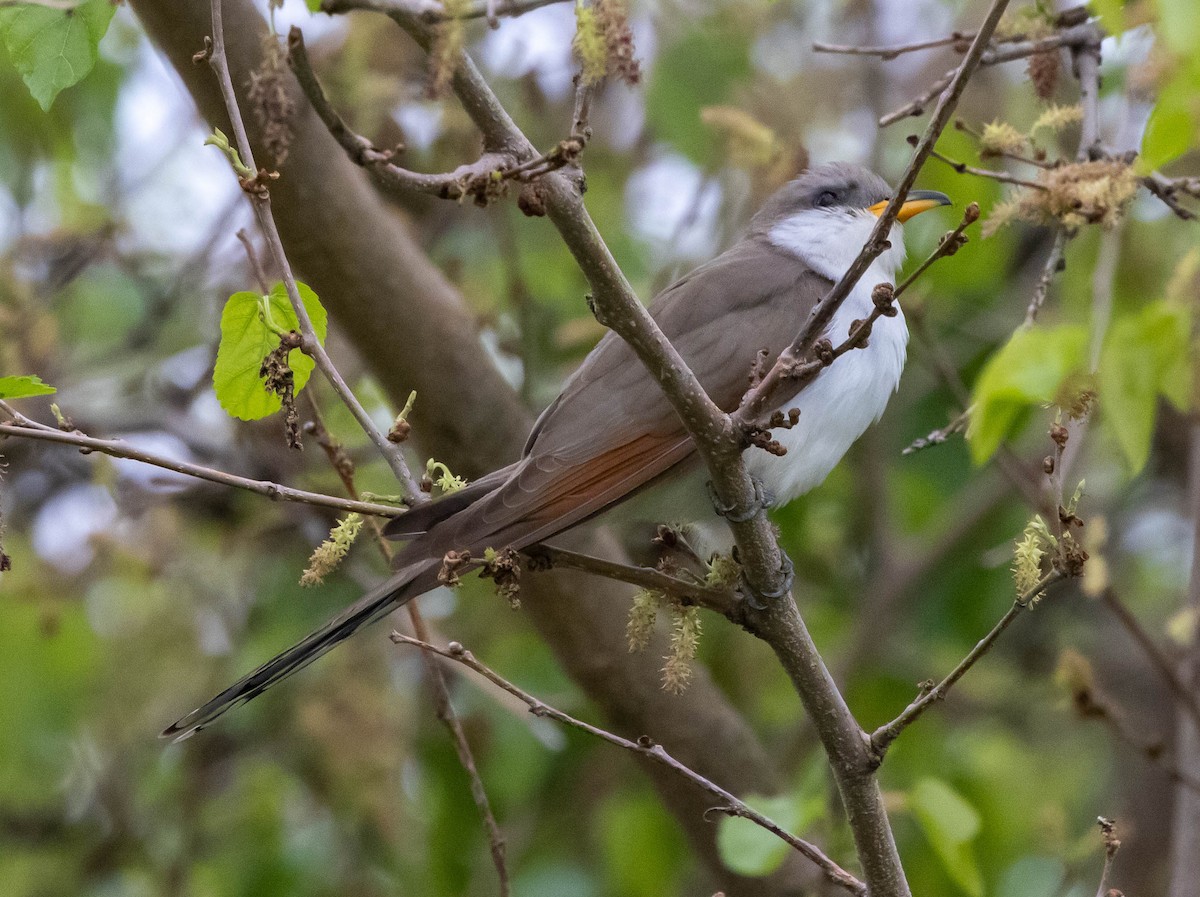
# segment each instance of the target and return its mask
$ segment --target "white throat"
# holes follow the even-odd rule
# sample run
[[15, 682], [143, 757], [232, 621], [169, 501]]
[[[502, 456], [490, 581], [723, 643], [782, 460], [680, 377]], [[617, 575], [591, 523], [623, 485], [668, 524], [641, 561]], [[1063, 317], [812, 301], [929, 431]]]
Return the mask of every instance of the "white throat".
[[[810, 209], [793, 214], [779, 221], [768, 231], [768, 239], [775, 246], [797, 257], [818, 273], [836, 282], [845, 273], [867, 241], [877, 221], [876, 215], [866, 210], [850, 211], [843, 209]], [[902, 225], [896, 222], [889, 236], [891, 247], [878, 256], [865, 279], [875, 276], [892, 282], [905, 257], [905, 251]]]

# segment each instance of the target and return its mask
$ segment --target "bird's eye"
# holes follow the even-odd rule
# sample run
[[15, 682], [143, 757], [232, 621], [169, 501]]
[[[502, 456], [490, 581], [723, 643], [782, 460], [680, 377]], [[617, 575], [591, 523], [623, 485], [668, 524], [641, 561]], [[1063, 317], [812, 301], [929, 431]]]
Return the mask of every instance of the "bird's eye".
[[820, 193], [815, 202], [815, 206], [823, 208], [833, 206], [837, 200], [837, 196], [835, 192], [826, 190]]

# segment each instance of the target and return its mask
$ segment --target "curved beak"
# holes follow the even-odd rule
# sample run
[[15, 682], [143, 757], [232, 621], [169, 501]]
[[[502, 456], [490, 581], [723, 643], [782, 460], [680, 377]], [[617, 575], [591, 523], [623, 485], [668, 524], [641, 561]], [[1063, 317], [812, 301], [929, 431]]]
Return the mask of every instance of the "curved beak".
[[[904, 222], [916, 215], [927, 210], [951, 204], [950, 198], [941, 192], [925, 190], [915, 190], [909, 192], [897, 215], [897, 221]], [[888, 204], [888, 200], [884, 200], [871, 206], [866, 209], [877, 217], [881, 215]]]

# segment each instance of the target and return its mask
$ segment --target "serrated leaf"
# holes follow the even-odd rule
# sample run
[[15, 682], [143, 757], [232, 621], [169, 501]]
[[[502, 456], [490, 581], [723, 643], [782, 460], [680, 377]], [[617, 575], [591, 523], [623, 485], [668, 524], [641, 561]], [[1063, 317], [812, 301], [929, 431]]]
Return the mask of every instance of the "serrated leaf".
[[974, 408], [967, 434], [972, 459], [978, 464], [987, 460], [1013, 431], [1023, 413], [1032, 406], [1052, 402], [1068, 376], [1082, 369], [1088, 334], [1083, 325], [1063, 325], [1055, 327], [1034, 327], [1017, 331], [1006, 345], [996, 352], [984, 367], [976, 383], [974, 395]]
[[43, 382], [38, 376], [31, 375], [0, 377], [0, 399], [13, 399], [34, 396], [54, 394], [57, 390], [52, 386]]
[[[258, 373], [265, 356], [279, 346], [279, 338], [260, 317], [260, 293], [242, 291], [229, 296], [221, 317], [221, 336], [213, 377], [214, 388], [220, 404], [230, 415], [243, 420], [255, 420], [277, 412], [281, 407], [280, 398], [267, 391]], [[271, 314], [275, 323], [286, 330], [297, 329], [298, 322], [282, 283], [276, 283], [268, 297]], [[297, 282], [299, 293], [319, 339], [323, 342], [326, 334], [327, 315], [316, 294], [304, 284]], [[297, 395], [306, 383], [314, 366], [312, 359], [296, 349], [289, 353], [288, 360], [293, 372], [295, 390]]]
[[10, 59], [43, 111], [47, 111], [60, 91], [81, 81], [91, 70], [96, 62], [99, 42], [104, 35], [115, 10], [115, 4], [107, 0], [88, 0], [76, 6], [65, 10], [31, 3], [0, 9], [0, 27]]
[[939, 779], [923, 778], [917, 782], [910, 795], [909, 805], [920, 827], [933, 848], [949, 877], [971, 897], [982, 897], [983, 890], [982, 876], [970, 842], [978, 836], [981, 825], [980, 816], [973, 806], [947, 783]]
[[[771, 874], [780, 866], [792, 849], [788, 844], [775, 835], [751, 821], [740, 817], [720, 818], [717, 835], [717, 847], [723, 864], [732, 871], [745, 876], [760, 877]], [[785, 830], [794, 833], [800, 832], [823, 812], [823, 800], [819, 794], [807, 797], [793, 793], [774, 797], [752, 796], [744, 799], [747, 804], [772, 820]]]
[[1119, 318], [1110, 325], [1101, 355], [1098, 383], [1103, 419], [1115, 437], [1133, 473], [1139, 472], [1148, 460], [1158, 397], [1161, 393], [1182, 409], [1187, 409], [1190, 397], [1190, 317], [1186, 306], [1159, 300], [1135, 313]]

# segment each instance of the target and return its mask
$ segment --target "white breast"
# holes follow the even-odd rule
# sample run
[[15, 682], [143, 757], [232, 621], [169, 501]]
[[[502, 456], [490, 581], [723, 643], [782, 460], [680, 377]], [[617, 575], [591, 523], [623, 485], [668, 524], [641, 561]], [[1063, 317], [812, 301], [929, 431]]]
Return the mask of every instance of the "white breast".
[[[798, 395], [780, 409], [800, 408], [799, 424], [790, 430], [775, 429], [773, 436], [788, 450], [782, 458], [752, 447], [745, 454], [748, 469], [774, 497], [774, 504], [784, 504], [819, 485], [864, 431], [881, 416], [898, 385], [905, 361], [908, 332], [902, 312], [891, 318], [882, 317], [875, 323], [867, 348], [852, 350], [838, 358]], [[779, 223], [767, 235], [773, 244], [801, 258], [811, 269], [835, 281], [846, 271], [867, 239], [876, 219], [868, 213], [854, 215], [818, 210], [802, 212]], [[695, 547], [705, 554], [711, 552], [730, 553], [732, 542], [730, 531], [715, 515], [703, 484], [708, 472], [697, 469], [629, 502], [617, 515], [630, 522], [684, 524]], [[852, 321], [868, 317], [873, 307], [870, 294], [877, 282], [892, 282], [905, 254], [901, 227], [897, 223], [889, 237], [893, 246], [877, 259], [841, 305], [825, 335], [836, 345], [846, 338]]]
[[[789, 501], [820, 484], [854, 442], [880, 416], [897, 387], [905, 361], [908, 332], [902, 313], [892, 318], [881, 318], [875, 323], [867, 348], [848, 351], [820, 374], [814, 382], [780, 409], [800, 408], [799, 424], [791, 430], [775, 430], [773, 435], [788, 451], [781, 458], [753, 448], [745, 454], [749, 470], [773, 492], [779, 505]], [[816, 210], [803, 212], [782, 221], [768, 235], [776, 246], [800, 257], [813, 269], [834, 281], [846, 271], [866, 241], [876, 220], [870, 213], [853, 214]], [[867, 317], [873, 308], [871, 293], [877, 282], [894, 282], [896, 272], [904, 259], [902, 227], [896, 225], [889, 236], [892, 246], [874, 262], [839, 308], [825, 335], [836, 345], [845, 339], [853, 321]]]

